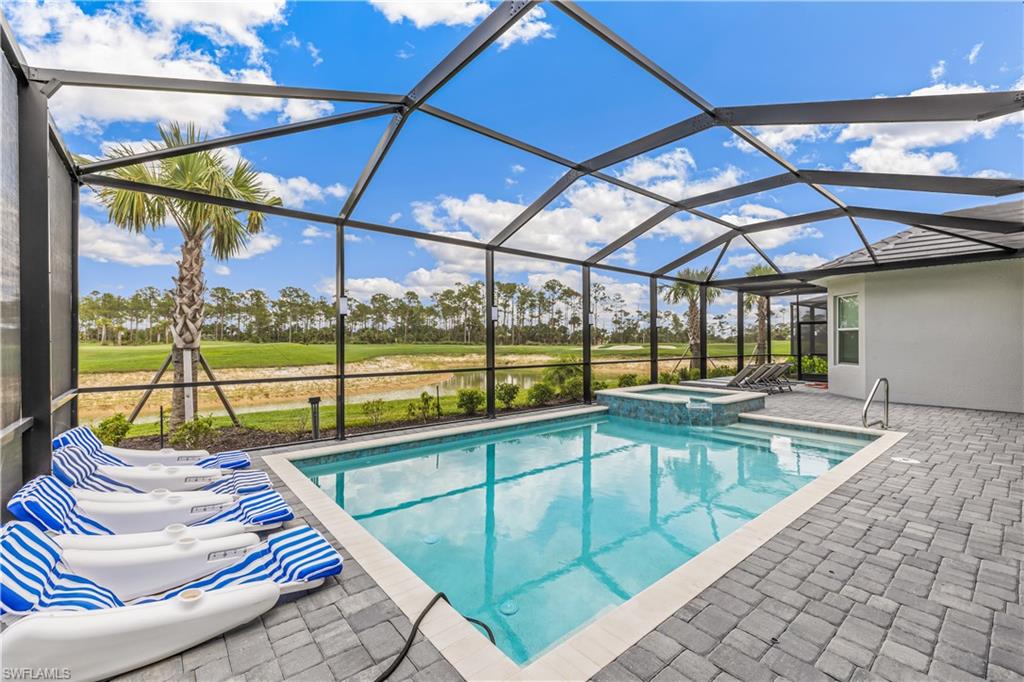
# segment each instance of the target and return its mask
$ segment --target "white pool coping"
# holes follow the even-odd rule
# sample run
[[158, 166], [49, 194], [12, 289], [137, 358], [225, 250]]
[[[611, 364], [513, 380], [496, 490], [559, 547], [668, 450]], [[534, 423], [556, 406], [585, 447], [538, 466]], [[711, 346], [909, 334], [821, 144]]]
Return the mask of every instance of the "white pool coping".
[[[423, 619], [419, 630], [466, 680], [527, 680], [564, 681], [589, 679], [736, 565], [904, 437], [903, 433], [744, 413], [742, 420], [877, 436], [858, 451], [620, 605], [593, 620], [525, 666], [517, 665], [447, 603], [439, 601]], [[605, 407], [582, 407], [375, 439], [264, 456], [264, 461], [394, 602], [410, 620], [415, 620], [436, 592], [307, 477], [291, 462], [329, 454], [408, 443], [435, 437], [472, 433], [508, 426], [604, 412]]]
[[639, 386], [604, 389], [594, 392], [598, 396], [605, 395], [615, 397], [626, 397], [664, 403], [684, 404], [690, 402], [690, 396], [682, 395], [675, 397], [667, 395], [644, 395], [644, 393], [657, 389], [668, 389], [682, 392], [705, 393], [710, 397], [701, 399], [706, 403], [723, 405], [765, 398], [765, 393], [746, 391], [740, 391], [692, 386], [683, 386], [672, 384], [648, 384]]

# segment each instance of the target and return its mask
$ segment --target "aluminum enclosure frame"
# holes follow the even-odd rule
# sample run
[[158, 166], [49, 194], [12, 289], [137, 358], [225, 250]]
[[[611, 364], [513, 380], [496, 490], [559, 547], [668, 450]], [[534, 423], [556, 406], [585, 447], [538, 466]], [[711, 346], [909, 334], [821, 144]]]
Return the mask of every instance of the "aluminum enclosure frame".
[[[27, 65], [5, 20], [2, 24], [2, 52], [18, 74], [27, 96], [22, 123], [34, 142], [47, 135], [79, 183], [148, 192], [335, 226], [336, 232], [337, 367], [338, 405], [344, 405], [344, 372], [345, 293], [344, 288], [344, 230], [357, 229], [483, 250], [488, 265], [485, 285], [493, 300], [495, 252], [580, 266], [589, 304], [591, 269], [647, 277], [651, 286], [652, 320], [656, 320], [658, 278], [698, 285], [704, 302], [709, 285], [743, 292], [777, 296], [814, 287], [807, 283], [828, 275], [1024, 257], [1023, 250], [954, 231], [965, 229], [1006, 235], [1024, 232], [1024, 221], [993, 220], [846, 205], [825, 186], [859, 187], [1000, 197], [1024, 192], [1024, 180], [942, 177], [798, 169], [742, 126], [886, 122], [910, 122], [986, 120], [1024, 110], [1024, 91], [715, 107], [572, 1], [553, 0], [554, 6], [702, 112], [583, 161], [574, 161], [432, 105], [427, 101], [533, 8], [535, 0], [504, 0], [406, 94], [168, 78], [36, 68]], [[427, 115], [565, 167], [565, 174], [488, 243], [357, 220], [353, 213], [407, 121], [414, 115]], [[373, 117], [392, 117], [337, 217], [128, 182], [104, 173], [132, 163], [144, 163], [191, 152], [272, 138]], [[352, 102], [376, 105], [355, 111], [213, 139], [180, 148], [146, 152], [123, 158], [77, 163], [46, 114], [46, 101], [64, 86]], [[669, 198], [605, 171], [611, 166], [712, 127], [724, 127], [782, 168], [780, 174], [694, 197]], [[590, 176], [663, 205], [657, 213], [586, 258], [536, 253], [508, 246], [504, 243], [578, 179]], [[759, 232], [834, 218], [846, 218], [871, 259], [869, 264], [783, 273], [750, 236]], [[680, 211], [717, 224], [727, 231], [658, 268], [647, 270], [617, 266], [605, 261]], [[988, 252], [940, 258], [916, 258], [880, 263], [856, 219], [866, 218], [919, 227], [993, 249]], [[835, 206], [828, 210], [741, 226], [701, 211], [701, 207], [797, 183], [807, 185]], [[729, 244], [738, 237], [750, 244], [775, 271], [775, 275], [712, 280]], [[55, 404], [51, 396], [30, 396], [35, 424], [25, 434], [38, 464], [48, 423], [41, 410]], [[37, 249], [46, 239], [28, 229], [40, 219], [32, 214], [32, 197], [26, 197], [22, 235], [27, 261], [39, 266]], [[715, 263], [702, 281], [675, 276], [672, 271], [699, 256], [719, 248]], [[589, 305], [584, 308], [584, 396], [589, 400], [591, 383], [591, 321]], [[494, 324], [487, 306], [488, 413], [493, 416]], [[45, 324], [23, 326], [23, 347], [44, 347], [49, 333]], [[34, 358], [23, 366], [23, 376], [31, 386], [42, 376], [42, 359]], [[700, 307], [702, 338], [701, 375], [707, 373], [706, 305]], [[651, 357], [652, 378], [657, 376], [657, 354]], [[652, 347], [656, 348], [657, 322], [651, 328]], [[23, 291], [39, 285], [36, 280], [23, 283]], [[77, 328], [77, 300], [73, 302], [72, 316]], [[23, 164], [21, 173], [40, 173]], [[75, 396], [59, 396], [62, 405]], [[26, 163], [38, 164], [37, 153]]]

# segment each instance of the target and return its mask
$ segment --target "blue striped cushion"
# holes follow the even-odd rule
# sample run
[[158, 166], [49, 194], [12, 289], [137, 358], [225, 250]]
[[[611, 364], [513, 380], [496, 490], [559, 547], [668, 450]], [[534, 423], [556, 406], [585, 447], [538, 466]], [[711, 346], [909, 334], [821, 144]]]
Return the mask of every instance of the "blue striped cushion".
[[0, 567], [2, 574], [0, 585], [0, 613], [25, 613], [52, 608], [78, 611], [118, 607], [124, 605], [110, 590], [84, 578], [62, 571], [60, 548], [41, 531], [29, 524], [8, 523], [0, 531]]
[[[52, 440], [52, 449], [57, 450], [67, 445], [74, 445], [80, 447], [88, 453], [99, 453], [120, 463], [124, 463], [118, 458], [104, 450], [104, 445], [88, 427], [83, 425], [67, 430]], [[195, 465], [207, 468], [237, 469], [249, 467], [251, 463], [249, 455], [240, 449], [213, 454], [197, 461]]]
[[43, 529], [60, 533], [91, 535], [109, 535], [113, 532], [100, 524], [78, 513], [75, 499], [64, 484], [53, 476], [41, 476], [31, 480], [15, 493], [8, 503], [7, 508], [15, 518], [32, 523]]
[[[26, 613], [48, 609], [74, 610], [78, 611], [120, 607], [126, 605], [108, 589], [89, 580], [63, 570], [60, 548], [41, 531], [28, 524], [8, 523], [0, 531], [2, 581], [0, 585], [0, 613]], [[133, 604], [150, 603], [170, 599], [189, 589], [218, 590], [237, 585], [268, 581], [284, 584], [312, 581], [341, 573], [342, 557], [320, 533], [311, 528], [303, 526], [283, 531], [270, 536], [265, 543], [233, 565], [211, 575], [152, 597], [135, 600]]]
[[246, 525], [268, 525], [278, 523], [292, 519], [294, 515], [292, 510], [278, 493], [272, 490], [268, 490], [241, 497], [235, 505], [195, 525], [202, 525], [226, 521], [239, 521]]
[[[76, 445], [66, 445], [54, 451], [51, 462], [52, 474], [68, 486], [103, 492], [145, 492], [137, 488], [98, 472], [99, 465], [130, 467], [122, 461], [102, 452], [88, 452]], [[244, 494], [272, 488], [267, 473], [261, 471], [241, 472], [235, 471], [225, 478], [208, 485], [202, 489], [210, 491], [235, 494]]]
[[53, 439], [52, 445], [55, 450], [66, 445], [76, 445], [82, 448], [88, 452], [98, 452], [102, 450], [103, 444], [95, 435], [88, 426], [78, 426], [64, 432]]
[[139, 604], [172, 598], [187, 589], [196, 588], [207, 590], [223, 589], [231, 586], [269, 580], [281, 584], [310, 581], [338, 574], [342, 569], [342, 557], [320, 533], [306, 525], [272, 534], [265, 543], [238, 563], [207, 577], [156, 596], [139, 600]]
[[[60, 533], [96, 535], [109, 535], [113, 532], [97, 522], [78, 512], [75, 499], [66, 485], [53, 476], [42, 476], [31, 480], [13, 495], [7, 508], [15, 518], [32, 523], [40, 528]], [[240, 497], [230, 508], [193, 525], [202, 525], [225, 521], [238, 521], [250, 526], [275, 524], [292, 519], [294, 515], [292, 510], [278, 493], [271, 489]]]

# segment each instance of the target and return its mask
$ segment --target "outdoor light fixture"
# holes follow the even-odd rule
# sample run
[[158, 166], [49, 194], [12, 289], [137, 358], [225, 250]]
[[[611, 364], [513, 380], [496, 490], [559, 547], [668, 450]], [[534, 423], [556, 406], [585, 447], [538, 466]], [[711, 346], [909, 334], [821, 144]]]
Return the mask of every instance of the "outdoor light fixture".
[[338, 315], [349, 315], [349, 310], [348, 301], [347, 297], [341, 297], [338, 302]]
[[491, 320], [495, 322], [499, 321], [499, 308], [496, 306], [491, 306]]

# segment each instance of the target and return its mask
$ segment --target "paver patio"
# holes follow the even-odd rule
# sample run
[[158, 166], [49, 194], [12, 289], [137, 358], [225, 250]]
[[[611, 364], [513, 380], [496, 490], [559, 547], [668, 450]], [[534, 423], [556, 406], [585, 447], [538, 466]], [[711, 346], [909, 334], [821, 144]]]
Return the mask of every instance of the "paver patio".
[[[896, 404], [891, 408], [891, 427], [909, 435], [750, 556], [598, 673], [598, 680], [828, 680], [919, 679], [1024, 681], [1024, 607], [1020, 587], [1024, 541], [1024, 415]], [[165, 680], [372, 680], [392, 661], [402, 645], [411, 623], [340, 545], [346, 562], [343, 574], [317, 591], [278, 605], [259, 620], [191, 650], [118, 678], [154, 682]], [[799, 387], [794, 393], [768, 397], [765, 414], [858, 426], [861, 402]], [[460, 680], [460, 676], [421, 635], [391, 680]], [[325, 531], [312, 515], [274, 479], [301, 521]], [[914, 457], [920, 464], [897, 464], [891, 457]]]

